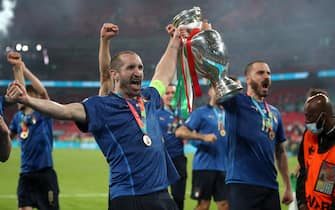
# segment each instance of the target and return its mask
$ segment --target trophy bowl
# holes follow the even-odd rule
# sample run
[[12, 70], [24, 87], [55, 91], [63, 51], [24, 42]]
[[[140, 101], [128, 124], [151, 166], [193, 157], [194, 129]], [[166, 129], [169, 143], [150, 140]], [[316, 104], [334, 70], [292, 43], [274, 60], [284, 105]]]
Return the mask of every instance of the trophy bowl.
[[200, 7], [194, 7], [191, 9], [182, 11], [173, 18], [172, 22], [173, 26], [174, 26], [177, 28], [182, 25], [187, 27], [191, 29], [191, 28], [195, 28], [200, 26], [201, 24], [201, 11]]
[[217, 103], [225, 101], [232, 97], [243, 89], [240, 83], [233, 81], [227, 74], [229, 63], [227, 49], [222, 39], [220, 34], [215, 30], [206, 30], [200, 32], [193, 37], [191, 41], [191, 45], [192, 53], [194, 57], [196, 69], [197, 74], [210, 80], [216, 90], [217, 99]]

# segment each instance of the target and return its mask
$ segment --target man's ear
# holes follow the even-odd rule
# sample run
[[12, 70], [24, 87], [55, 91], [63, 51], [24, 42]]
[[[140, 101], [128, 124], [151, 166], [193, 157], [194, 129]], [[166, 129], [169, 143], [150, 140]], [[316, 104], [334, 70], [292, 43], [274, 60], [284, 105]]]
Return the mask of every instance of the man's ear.
[[119, 72], [113, 69], [111, 69], [109, 70], [110, 74], [112, 80], [119, 81]]

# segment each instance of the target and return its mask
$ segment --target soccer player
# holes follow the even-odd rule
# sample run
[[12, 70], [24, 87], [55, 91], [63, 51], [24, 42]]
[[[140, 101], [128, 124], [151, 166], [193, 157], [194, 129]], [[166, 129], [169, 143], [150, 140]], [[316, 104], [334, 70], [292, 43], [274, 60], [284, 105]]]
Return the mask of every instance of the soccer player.
[[229, 205], [231, 209], [241, 209], [245, 210], [258, 209], [265, 209], [280, 210], [280, 204], [277, 179], [277, 174], [274, 157], [276, 159], [277, 167], [282, 176], [284, 184], [284, 192], [282, 200], [283, 204], [288, 204], [292, 201], [293, 197], [289, 176], [287, 157], [284, 144], [285, 138], [281, 116], [279, 111], [264, 100], [268, 96], [271, 84], [271, 71], [269, 65], [263, 61], [253, 61], [246, 66], [245, 73], [245, 78], [247, 85], [247, 94], [238, 94], [222, 104], [224, 107], [226, 115], [228, 142], [227, 176], [226, 181], [229, 190], [228, 197]]
[[161, 210], [165, 209], [177, 210], [177, 206], [171, 198], [167, 191], [167, 187], [179, 178], [176, 170], [166, 150], [156, 114], [161, 104], [160, 96], [164, 94], [166, 86], [170, 83], [175, 73], [179, 43], [179, 30], [176, 30], [170, 40], [166, 50], [156, 68], [150, 87], [142, 88], [144, 68], [140, 56], [131, 51], [125, 51], [115, 54], [111, 59], [109, 74], [111, 79], [114, 79], [114, 90], [107, 96], [92, 96], [80, 103], [72, 103], [64, 105], [48, 100], [34, 98], [29, 96], [22, 85], [15, 81], [8, 86], [7, 96], [15, 102], [22, 103], [54, 118], [66, 120], [74, 120], [82, 130], [92, 132], [109, 165], [110, 172], [109, 191], [109, 210]]
[[210, 201], [213, 196], [219, 210], [228, 210], [227, 193], [225, 182], [227, 144], [226, 131], [224, 126], [225, 122], [225, 116], [224, 111], [215, 105], [215, 91], [213, 87], [209, 87], [208, 93], [210, 100], [208, 105], [199, 108], [192, 112], [191, 114], [184, 124], [176, 130], [176, 136], [180, 138], [191, 139], [191, 144], [195, 145], [197, 149], [193, 159], [192, 184], [192, 190], [191, 197], [197, 200], [198, 202], [196, 210], [208, 210], [210, 206]]
[[165, 144], [168, 152], [181, 178], [178, 181], [171, 185], [171, 193], [175, 202], [180, 210], [184, 210], [184, 202], [186, 186], [187, 170], [187, 160], [184, 153], [184, 148], [183, 139], [177, 138], [175, 134], [175, 130], [182, 124], [181, 113], [179, 108], [173, 109], [171, 105], [171, 101], [173, 98], [176, 90], [176, 86], [170, 83], [167, 87], [166, 91], [162, 98], [163, 98], [164, 105], [162, 107], [158, 112], [159, 121], [160, 127], [163, 133]]
[[[59, 210], [59, 201], [58, 197], [59, 193], [59, 187], [56, 173], [53, 167], [52, 151], [53, 147], [53, 131], [52, 133], [53, 120], [49, 117], [44, 115], [25, 105], [19, 105], [20, 109], [14, 116], [10, 126], [12, 139], [17, 133], [21, 147], [21, 165], [18, 188], [17, 187], [18, 203], [19, 210], [29, 210], [33, 208], [53, 210]], [[14, 78], [16, 79], [23, 89], [25, 89], [24, 76], [33, 84], [26, 87], [28, 95], [33, 98], [42, 98], [46, 100], [49, 99], [48, 94], [45, 88], [39, 80], [25, 65], [19, 53], [15, 52], [10, 52], [7, 57], [8, 62], [13, 64], [13, 68]]]

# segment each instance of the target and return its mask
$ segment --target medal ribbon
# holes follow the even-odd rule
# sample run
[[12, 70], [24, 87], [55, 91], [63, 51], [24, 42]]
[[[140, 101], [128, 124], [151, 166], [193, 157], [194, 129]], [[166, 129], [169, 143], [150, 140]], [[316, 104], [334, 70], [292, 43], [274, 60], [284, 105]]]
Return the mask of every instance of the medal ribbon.
[[273, 115], [267, 102], [266, 104], [266, 101], [264, 101], [265, 107], [268, 114], [269, 119], [270, 121], [268, 126], [269, 130], [269, 132], [273, 131], [273, 120], [272, 122]]
[[135, 119], [137, 123], [144, 135], [147, 135], [146, 117], [145, 107], [144, 104], [143, 99], [142, 97], [138, 97], [137, 100], [137, 102], [139, 106], [141, 114], [141, 116], [140, 117], [135, 108], [127, 99], [125, 100], [129, 107], [131, 112]]
[[222, 112], [222, 110], [218, 109], [215, 107], [213, 107], [213, 110], [217, 119], [218, 125], [218, 129], [219, 131], [224, 130], [223, 121], [224, 123], [224, 116]]
[[265, 129], [268, 129], [270, 133], [273, 129], [273, 124], [272, 117], [273, 119], [272, 113], [269, 107], [269, 106], [266, 101], [264, 101], [265, 107], [268, 117], [264, 114], [261, 108], [254, 98], [252, 96], [251, 99], [252, 102], [256, 107], [258, 111], [261, 115], [262, 116], [262, 120], [265, 124]]
[[180, 123], [179, 124], [180, 118], [180, 113], [178, 109], [175, 109], [174, 111], [169, 108], [169, 107], [164, 105], [164, 109], [172, 115], [174, 119], [172, 124], [174, 128], [177, 128]]
[[23, 113], [21, 116], [21, 121], [20, 125], [21, 129], [21, 133], [26, 132], [28, 135], [28, 127], [26, 123], [24, 117], [25, 119], [25, 115]]

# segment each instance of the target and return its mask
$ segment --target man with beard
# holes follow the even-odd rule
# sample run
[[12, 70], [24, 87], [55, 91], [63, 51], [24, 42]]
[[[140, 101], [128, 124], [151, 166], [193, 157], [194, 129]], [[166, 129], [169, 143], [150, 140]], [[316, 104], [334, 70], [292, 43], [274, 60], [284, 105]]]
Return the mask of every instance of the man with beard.
[[245, 69], [245, 78], [247, 86], [247, 94], [238, 94], [229, 100], [222, 103], [225, 109], [226, 115], [226, 124], [228, 139], [228, 147], [227, 174], [226, 181], [229, 190], [228, 199], [230, 209], [241, 209], [245, 210], [254, 209], [265, 209], [280, 210], [280, 205], [277, 179], [277, 171], [274, 163], [276, 158], [277, 167], [282, 176], [285, 187], [283, 196], [282, 203], [289, 204], [293, 198], [289, 177], [287, 158], [284, 145], [285, 137], [281, 116], [279, 110], [265, 101], [265, 97], [268, 96], [271, 83], [271, 73], [269, 65], [263, 61], [257, 60], [248, 64]]
[[[75, 121], [82, 131], [91, 132], [94, 136], [109, 165], [109, 210], [177, 210], [177, 206], [168, 194], [167, 187], [178, 179], [178, 174], [166, 150], [156, 114], [161, 104], [161, 96], [165, 91], [166, 86], [170, 83], [174, 76], [179, 46], [179, 30], [175, 30], [161, 59], [157, 65], [150, 87], [142, 89], [142, 83], [144, 76], [144, 69], [140, 56], [131, 51], [123, 51], [114, 55], [111, 59], [109, 71], [110, 78], [113, 82], [112, 92], [105, 96], [93, 96], [79, 103], [72, 103], [63, 105], [53, 101], [34, 98], [29, 96], [22, 85], [16, 81], [10, 84], [7, 91], [7, 96], [15, 102], [21, 103], [50, 116], [58, 119]], [[103, 95], [105, 91], [101, 91]]]

